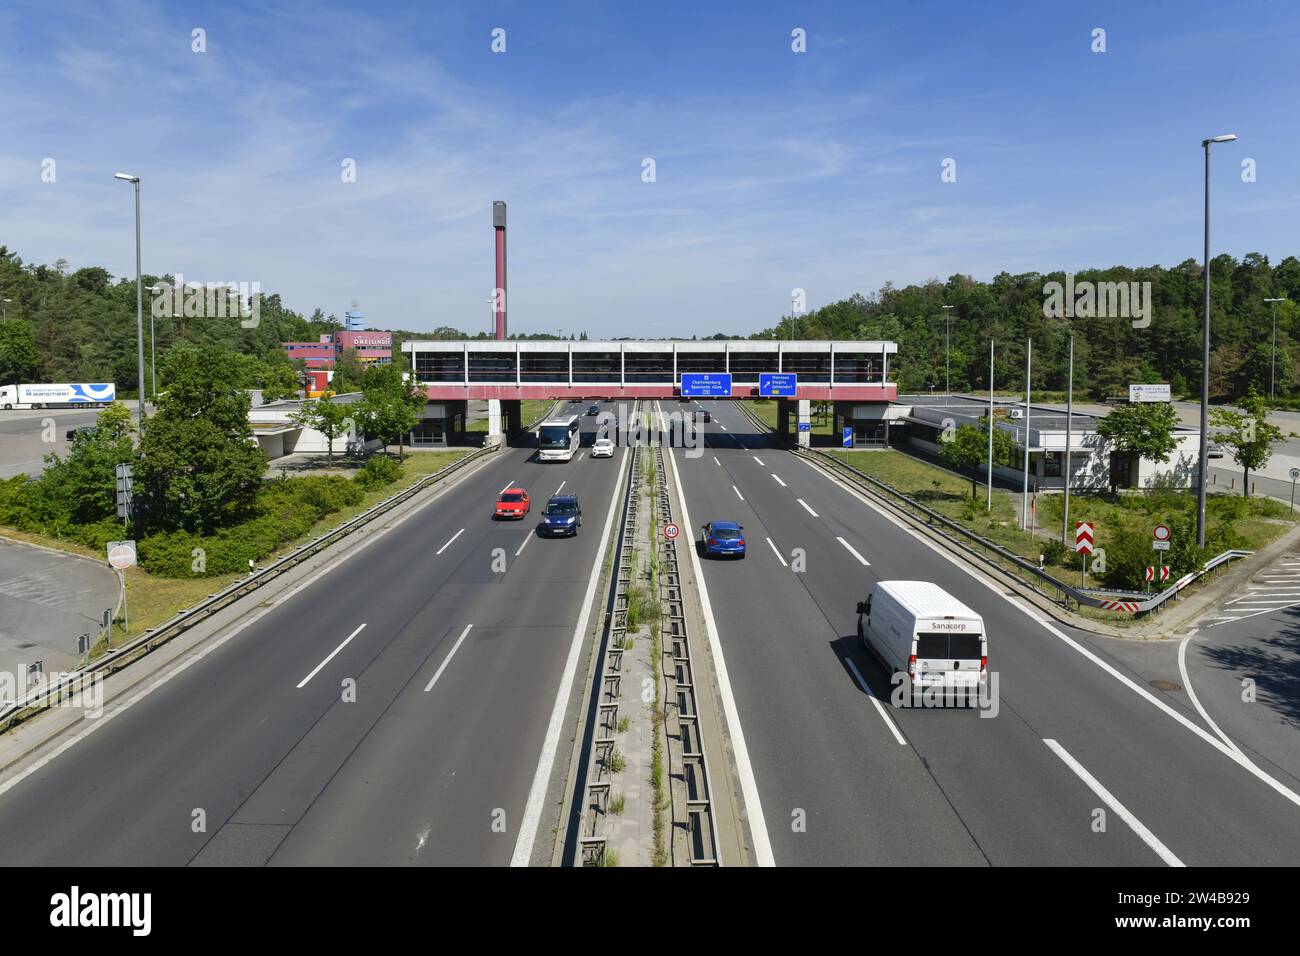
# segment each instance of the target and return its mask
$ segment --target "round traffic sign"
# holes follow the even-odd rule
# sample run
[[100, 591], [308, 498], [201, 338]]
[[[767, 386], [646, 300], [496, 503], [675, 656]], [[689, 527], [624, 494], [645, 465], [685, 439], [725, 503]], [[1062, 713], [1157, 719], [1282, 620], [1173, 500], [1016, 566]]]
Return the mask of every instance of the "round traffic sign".
[[133, 547], [119, 543], [108, 552], [108, 560], [111, 566], [118, 570], [123, 570], [134, 565], [136, 561], [136, 553]]
[[672, 540], [679, 536], [680, 530], [679, 526], [674, 523], [669, 523], [664, 526], [663, 533], [667, 539]]
[[1158, 541], [1168, 541], [1171, 533], [1169, 527], [1162, 525], [1156, 525], [1153, 530], [1153, 537]]
[[1294, 481], [1296, 480], [1300, 480], [1300, 468], [1294, 467], [1290, 469], [1289, 474], [1290, 478]]

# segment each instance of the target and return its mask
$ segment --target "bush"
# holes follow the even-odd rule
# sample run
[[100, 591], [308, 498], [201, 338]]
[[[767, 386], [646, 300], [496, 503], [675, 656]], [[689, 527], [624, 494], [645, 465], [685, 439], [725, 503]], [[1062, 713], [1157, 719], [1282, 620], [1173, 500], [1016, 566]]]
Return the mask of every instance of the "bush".
[[1047, 541], [1043, 549], [1043, 552], [1045, 564], [1054, 565], [1063, 565], [1073, 553], [1059, 540], [1054, 538]]
[[384, 455], [380, 454], [369, 457], [364, 465], [354, 477], [353, 481], [362, 488], [367, 491], [394, 483], [403, 477], [403, 469], [400, 463]]

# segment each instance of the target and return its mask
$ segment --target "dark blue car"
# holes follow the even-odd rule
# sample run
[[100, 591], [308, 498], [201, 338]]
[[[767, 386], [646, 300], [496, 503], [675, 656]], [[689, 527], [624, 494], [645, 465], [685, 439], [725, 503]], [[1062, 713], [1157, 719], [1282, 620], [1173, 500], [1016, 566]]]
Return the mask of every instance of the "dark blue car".
[[577, 496], [573, 495], [557, 495], [550, 498], [542, 512], [539, 533], [545, 536], [576, 535], [581, 523], [582, 514]]
[[700, 545], [705, 555], [745, 557], [746, 547], [742, 526], [734, 522], [724, 521], [716, 521], [702, 526]]

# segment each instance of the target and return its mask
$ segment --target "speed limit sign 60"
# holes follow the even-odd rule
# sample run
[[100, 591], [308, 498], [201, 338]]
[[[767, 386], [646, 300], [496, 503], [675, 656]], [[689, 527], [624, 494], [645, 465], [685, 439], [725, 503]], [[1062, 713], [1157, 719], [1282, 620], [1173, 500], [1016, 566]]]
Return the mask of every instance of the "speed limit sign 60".
[[680, 529], [678, 525], [674, 523], [669, 523], [664, 526], [663, 535], [669, 540], [674, 540], [680, 533]]

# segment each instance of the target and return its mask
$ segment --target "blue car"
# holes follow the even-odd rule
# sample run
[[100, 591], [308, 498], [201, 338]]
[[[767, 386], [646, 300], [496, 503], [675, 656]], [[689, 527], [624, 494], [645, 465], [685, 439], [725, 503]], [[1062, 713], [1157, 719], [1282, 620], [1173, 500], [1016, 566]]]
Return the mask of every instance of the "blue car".
[[576, 535], [581, 523], [582, 514], [577, 496], [573, 495], [557, 495], [550, 498], [542, 512], [539, 533], [544, 536]]
[[715, 521], [702, 526], [700, 546], [705, 556], [726, 556], [745, 557], [746, 547], [742, 526], [734, 522], [724, 521]]

